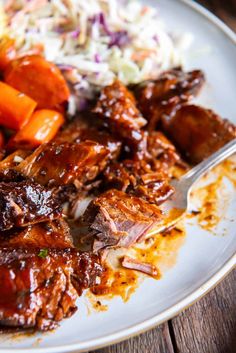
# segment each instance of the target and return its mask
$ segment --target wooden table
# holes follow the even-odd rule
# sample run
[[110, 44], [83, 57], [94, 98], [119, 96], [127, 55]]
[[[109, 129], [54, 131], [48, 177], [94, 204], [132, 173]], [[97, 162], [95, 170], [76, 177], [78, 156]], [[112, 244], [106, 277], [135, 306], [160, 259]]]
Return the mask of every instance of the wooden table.
[[[207, 295], [198, 302], [175, 318], [163, 324], [152, 330], [123, 342], [109, 347], [98, 350], [96, 353], [236, 353], [236, 270], [234, 270], [214, 289]], [[202, 0], [198, 2], [207, 7], [236, 31], [236, 0]]]

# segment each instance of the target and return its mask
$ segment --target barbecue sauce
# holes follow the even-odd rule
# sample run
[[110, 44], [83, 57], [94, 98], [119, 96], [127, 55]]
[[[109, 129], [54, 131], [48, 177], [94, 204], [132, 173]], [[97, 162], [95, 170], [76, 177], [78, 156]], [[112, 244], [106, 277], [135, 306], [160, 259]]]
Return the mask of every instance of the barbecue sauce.
[[153, 278], [159, 280], [164, 272], [174, 266], [176, 263], [179, 251], [185, 240], [186, 234], [185, 230], [182, 224], [180, 224], [171, 230], [150, 238], [137, 245], [133, 246], [132, 249], [126, 249], [112, 250], [113, 254], [109, 255], [112, 259], [108, 258], [109, 264], [107, 262], [101, 284], [91, 289], [91, 291], [96, 297], [104, 299], [111, 299], [116, 296], [119, 296], [126, 302], [135, 291], [139, 285], [147, 276], [140, 272], [121, 267], [121, 260], [123, 255], [125, 254], [137, 259], [141, 262], [149, 263], [155, 265], [158, 270], [158, 275]]

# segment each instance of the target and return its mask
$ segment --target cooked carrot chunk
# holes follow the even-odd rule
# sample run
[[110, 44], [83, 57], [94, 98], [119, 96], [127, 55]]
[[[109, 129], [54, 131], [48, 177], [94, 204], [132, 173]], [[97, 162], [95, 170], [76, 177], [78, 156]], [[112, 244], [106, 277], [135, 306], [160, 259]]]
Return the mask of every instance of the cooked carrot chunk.
[[23, 93], [22, 93], [8, 85], [0, 81], [0, 124], [10, 129], [19, 130], [23, 125], [27, 123], [35, 108], [37, 104], [35, 101]]
[[31, 148], [38, 147], [40, 144], [48, 142], [54, 137], [61, 126], [64, 122], [64, 118], [63, 115], [56, 111], [52, 110], [43, 109], [34, 112], [28, 123], [20, 130], [16, 134], [9, 142], [9, 147], [16, 147], [14, 148], [24, 147]]
[[59, 69], [54, 64], [47, 61], [42, 56], [33, 55], [31, 56], [26, 56], [12, 61], [9, 65], [4, 74], [5, 80], [8, 84], [33, 98], [38, 104], [38, 108], [52, 109], [68, 100], [69, 96], [69, 90], [66, 82]]

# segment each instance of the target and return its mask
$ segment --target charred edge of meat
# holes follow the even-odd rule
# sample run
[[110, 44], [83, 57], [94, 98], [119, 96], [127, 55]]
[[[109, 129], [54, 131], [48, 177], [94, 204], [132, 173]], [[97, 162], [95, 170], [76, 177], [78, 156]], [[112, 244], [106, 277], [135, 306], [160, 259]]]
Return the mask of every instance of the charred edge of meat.
[[0, 170], [0, 181], [5, 182], [20, 182], [25, 180], [26, 179], [21, 173], [14, 169], [9, 168], [5, 168], [7, 169]]
[[7, 230], [13, 227], [18, 227], [49, 220], [60, 217], [61, 215], [61, 207], [57, 199], [54, 195], [51, 190], [31, 181], [18, 182], [0, 183], [0, 230], [2, 231]]

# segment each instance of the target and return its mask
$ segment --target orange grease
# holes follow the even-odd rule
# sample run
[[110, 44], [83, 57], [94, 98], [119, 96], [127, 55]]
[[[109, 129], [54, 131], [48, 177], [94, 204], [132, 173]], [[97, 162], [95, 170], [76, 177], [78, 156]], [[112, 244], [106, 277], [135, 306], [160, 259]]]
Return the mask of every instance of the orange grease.
[[[213, 182], [207, 185], [197, 189], [192, 194], [201, 201], [201, 207], [199, 208], [199, 212], [196, 216], [199, 224], [204, 230], [210, 231], [216, 227], [221, 220], [223, 216], [219, 213], [221, 206], [222, 196], [220, 191], [222, 187], [223, 183], [223, 177], [226, 177], [232, 184], [236, 189], [236, 161], [233, 159], [228, 159], [215, 168], [213, 172], [216, 178]], [[188, 215], [188, 218], [190, 218], [194, 215]]]
[[[178, 253], [185, 239], [185, 230], [180, 225], [167, 232], [155, 236], [141, 243], [134, 246], [130, 249], [123, 249], [124, 253], [143, 262], [149, 263], [155, 265], [158, 270], [158, 276], [153, 277], [156, 279], [160, 279], [162, 273], [176, 264]], [[101, 296], [104, 299], [111, 299], [116, 296], [119, 296], [126, 302], [135, 291], [142, 280], [147, 277], [147, 276], [140, 272], [124, 268], [120, 266], [120, 259], [122, 258], [121, 251], [114, 255], [118, 258], [115, 266], [108, 264], [106, 266], [104, 275], [102, 279], [101, 284], [92, 289], [91, 292], [97, 297]]]
[[123, 268], [116, 269], [112, 269], [108, 264], [105, 269], [105, 272], [100, 285], [97, 286], [90, 291], [97, 296], [103, 296], [103, 298], [110, 299], [116, 296], [120, 296], [125, 302], [129, 299], [131, 295], [136, 289], [138, 285], [138, 275], [135, 271]]
[[[120, 260], [124, 254], [132, 257], [142, 262], [149, 263], [156, 266], [159, 274], [155, 279], [160, 279], [163, 273], [174, 266], [177, 261], [179, 251], [185, 241], [186, 233], [184, 228], [180, 221], [173, 229], [157, 235], [155, 235], [139, 244], [136, 245], [129, 249], [123, 249], [118, 251], [112, 250], [115, 253], [116, 259], [113, 264], [107, 264], [101, 284], [91, 290], [92, 294], [95, 298], [93, 301], [98, 297], [105, 299], [111, 299], [116, 296], [120, 296], [126, 302], [137, 288], [140, 283], [147, 276], [137, 271], [122, 268], [120, 264]], [[196, 215], [200, 226], [206, 230], [210, 230], [216, 226], [220, 220], [220, 216], [217, 214], [220, 197], [217, 191], [221, 188], [223, 176], [226, 176], [236, 188], [236, 161], [228, 160], [213, 170], [216, 176], [216, 180], [209, 184], [194, 191], [194, 195], [200, 200], [201, 204], [200, 213]], [[180, 210], [174, 210], [171, 217], [179, 216]], [[194, 215], [188, 215], [189, 218]]]

